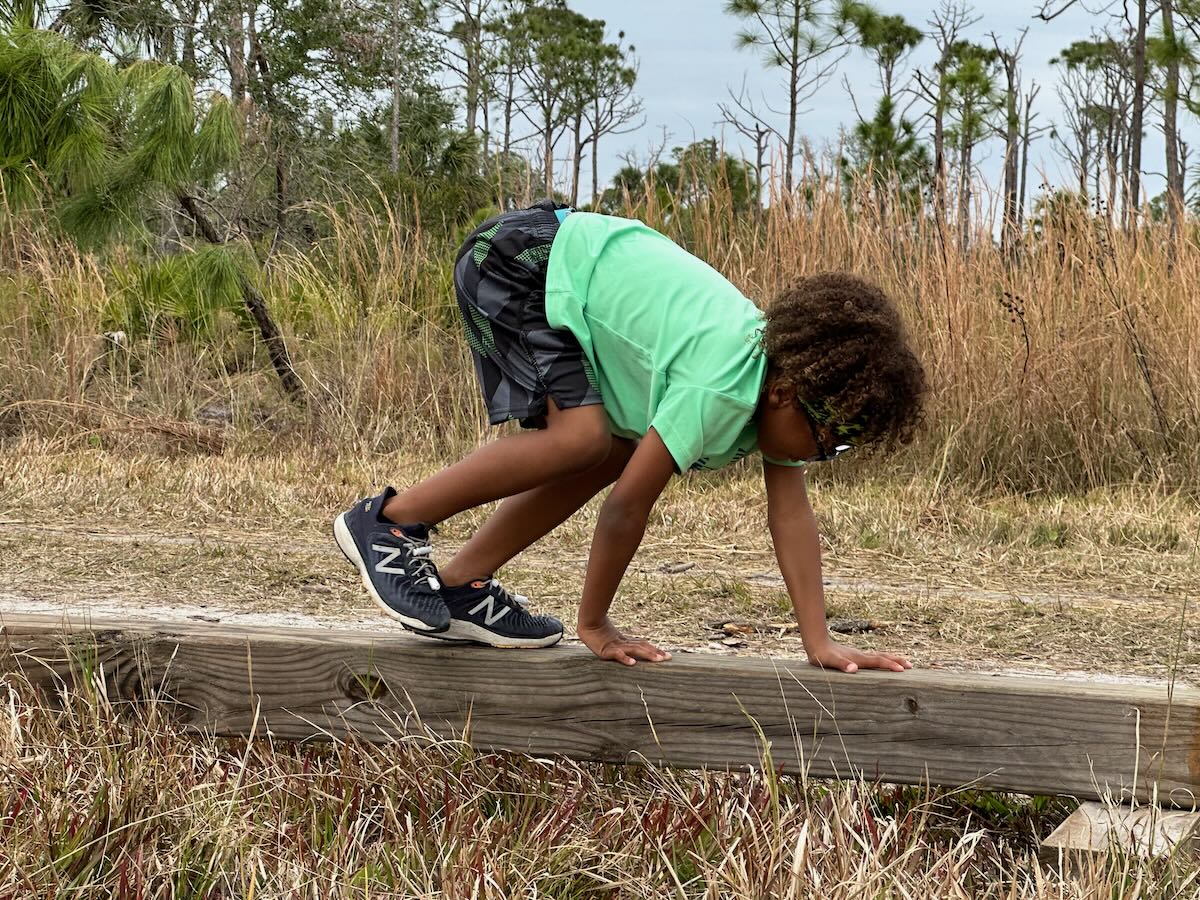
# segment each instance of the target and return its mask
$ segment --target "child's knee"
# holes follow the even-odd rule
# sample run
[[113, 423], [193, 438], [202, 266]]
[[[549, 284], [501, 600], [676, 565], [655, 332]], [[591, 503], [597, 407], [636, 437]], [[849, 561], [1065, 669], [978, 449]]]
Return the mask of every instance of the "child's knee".
[[600, 410], [600, 415], [558, 416], [556, 421], [552, 418], [548, 432], [555, 437], [555, 451], [565, 463], [565, 468], [572, 473], [586, 471], [602, 464], [609, 458], [613, 443], [607, 419], [598, 405], [595, 410]]
[[571, 468], [575, 472], [584, 472], [601, 465], [608, 458], [611, 445], [611, 436], [606, 430], [587, 434], [578, 434], [571, 437], [569, 445], [565, 451], [574, 462]]

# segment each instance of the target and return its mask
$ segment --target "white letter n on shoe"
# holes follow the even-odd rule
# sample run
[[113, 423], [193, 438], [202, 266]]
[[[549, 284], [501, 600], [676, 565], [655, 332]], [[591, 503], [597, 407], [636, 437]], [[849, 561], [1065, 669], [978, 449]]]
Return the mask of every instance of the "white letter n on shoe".
[[487, 609], [484, 619], [486, 625], [491, 626], [493, 625], [509, 612], [509, 607], [503, 604], [497, 611], [495, 598], [491, 595], [487, 595], [479, 604], [469, 610], [469, 614], [473, 615], [478, 613], [482, 610]]
[[393, 567], [389, 564], [402, 554], [403, 550], [391, 547], [372, 544], [371, 549], [377, 552], [386, 554], [385, 558], [376, 563], [374, 567], [377, 572], [403, 575], [407, 572], [402, 568]]

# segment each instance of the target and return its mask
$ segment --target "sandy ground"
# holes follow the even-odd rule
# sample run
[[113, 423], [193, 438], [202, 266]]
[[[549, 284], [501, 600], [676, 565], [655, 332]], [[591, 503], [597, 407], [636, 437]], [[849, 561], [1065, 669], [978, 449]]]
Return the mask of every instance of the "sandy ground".
[[[292, 531], [284, 542], [275, 532], [227, 529], [174, 533], [46, 524], [6, 517], [0, 525], [0, 611], [167, 621], [184, 619], [229, 624], [348, 628], [369, 632], [400, 627], [378, 612], [330, 538], [315, 530]], [[918, 581], [858, 553], [851, 565], [827, 556], [824, 581], [832, 628], [849, 631], [838, 638], [861, 646], [905, 653], [919, 666], [964, 670], [1071, 676], [1098, 680], [1162, 682], [1174, 674], [1183, 683], [1200, 684], [1197, 615], [1168, 592], [1112, 592], [1084, 583], [1061, 583], [1036, 592], [1018, 581], [1007, 590], [969, 578]], [[726, 655], [803, 655], [783, 582], [769, 552], [732, 546], [647, 541], [632, 566], [612, 615], [622, 626], [672, 649]], [[568, 625], [565, 643], [577, 642], [570, 628], [586, 565], [586, 548], [573, 543], [551, 559], [552, 547], [528, 551], [500, 573], [512, 590], [532, 596], [536, 609], [559, 615]], [[447, 559], [461, 540], [437, 536], [438, 555]]]
[[[812, 472], [807, 481], [822, 540], [822, 573], [831, 628], [863, 620], [871, 628], [838, 637], [859, 647], [903, 653], [918, 666], [1200, 681], [1200, 504], [1182, 493], [1126, 484], [1075, 496], [976, 495], [952, 480], [833, 465]], [[114, 448], [28, 437], [0, 444], [0, 610], [334, 626], [378, 630], [399, 627], [379, 612], [331, 538], [330, 520], [358, 497], [385, 484], [413, 484], [445, 463], [424, 451], [415, 456], [262, 447], [208, 454], [129, 444]], [[667, 485], [614, 602], [610, 617], [624, 629], [674, 649], [730, 655], [804, 655], [770, 540], [761, 472], [745, 462], [720, 473], [692, 473]], [[572, 630], [599, 506], [599, 497], [497, 573], [509, 590], [529, 596], [535, 610], [556, 615]], [[491, 511], [486, 506], [446, 520], [434, 537], [435, 561], [446, 561]]]

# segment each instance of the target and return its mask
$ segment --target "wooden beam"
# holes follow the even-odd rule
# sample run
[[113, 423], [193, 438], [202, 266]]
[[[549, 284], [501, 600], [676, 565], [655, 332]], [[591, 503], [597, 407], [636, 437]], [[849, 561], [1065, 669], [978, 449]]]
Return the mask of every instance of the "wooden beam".
[[1200, 836], [1200, 813], [1180, 810], [1165, 810], [1152, 806], [1109, 805], [1091, 801], [1081, 804], [1041, 845], [1042, 860], [1051, 862], [1067, 853], [1100, 854], [1118, 846], [1141, 858], [1160, 857], [1176, 852], [1195, 850]]
[[381, 618], [379, 633], [289, 628], [270, 629], [180, 622], [93, 621], [0, 613], [0, 675], [19, 672], [41, 689], [80, 682], [81, 672], [101, 672], [110, 698], [138, 700], [158, 691], [170, 698], [179, 725], [229, 736], [256, 732], [287, 740], [354, 734], [371, 741], [387, 741], [420, 723], [444, 737], [468, 735], [472, 745], [537, 754], [561, 754], [580, 759], [725, 768], [758, 764], [767, 745], [774, 765], [815, 775], [957, 786], [968, 784], [1026, 792], [1145, 800], [1191, 808], [1200, 792], [1200, 690], [1164, 686], [1107, 684], [1047, 677], [996, 676], [939, 670], [846, 675], [819, 670], [798, 659], [733, 659], [678, 652], [671, 663], [628, 667], [598, 661], [582, 648], [562, 647], [532, 652], [446, 645], [398, 632]]

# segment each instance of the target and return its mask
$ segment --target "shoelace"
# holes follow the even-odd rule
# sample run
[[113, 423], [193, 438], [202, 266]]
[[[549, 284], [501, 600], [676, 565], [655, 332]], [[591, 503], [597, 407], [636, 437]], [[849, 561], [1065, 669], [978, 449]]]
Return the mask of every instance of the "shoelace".
[[499, 595], [497, 599], [510, 606], [514, 606], [523, 611], [528, 610], [530, 604], [529, 597], [522, 595], [509, 593], [500, 583], [497, 579], [493, 578], [490, 581], [490, 586], [496, 590]]
[[430, 590], [438, 591], [441, 586], [435, 565], [430, 557], [433, 551], [432, 545], [428, 541], [406, 536], [402, 537], [392, 534], [384, 538], [384, 543], [398, 542], [406, 546], [412, 559], [412, 564], [406, 571], [409, 576], [415, 580], [424, 578], [427, 582]]
[[435, 591], [440, 589], [440, 583], [435, 565], [430, 558], [433, 551], [432, 545], [427, 543], [421, 543], [409, 538], [410, 550], [414, 563], [414, 577], [427, 577], [430, 588]]

